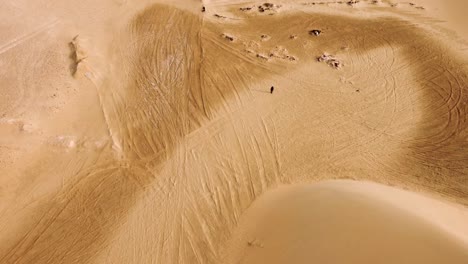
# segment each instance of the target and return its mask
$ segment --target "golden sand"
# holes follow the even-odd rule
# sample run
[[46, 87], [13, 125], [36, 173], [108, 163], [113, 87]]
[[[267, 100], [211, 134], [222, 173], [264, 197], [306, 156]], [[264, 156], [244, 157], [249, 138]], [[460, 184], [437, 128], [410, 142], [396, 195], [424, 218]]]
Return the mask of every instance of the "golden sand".
[[0, 3], [0, 193], [0, 263], [327, 263], [380, 263], [417, 263], [467, 263], [468, 147], [468, 71], [466, 17], [459, 11], [468, 6], [462, 1], [417, 0], [413, 2], [383, 1], [286, 1], [267, 4], [262, 2], [169, 0], [147, 1], [109, 0], [95, 1], [8, 0]]

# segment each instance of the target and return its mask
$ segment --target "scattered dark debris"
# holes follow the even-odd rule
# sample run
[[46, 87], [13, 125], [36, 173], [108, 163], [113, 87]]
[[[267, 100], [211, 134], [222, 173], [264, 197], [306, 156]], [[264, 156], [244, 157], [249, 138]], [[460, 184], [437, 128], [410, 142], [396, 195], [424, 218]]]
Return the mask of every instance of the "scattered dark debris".
[[313, 3], [309, 3], [307, 4], [316, 5], [324, 5], [328, 3], [324, 2], [311, 2]]
[[253, 9], [253, 7], [242, 7], [240, 8], [239, 9], [239, 10], [244, 12], [249, 11]]
[[205, 12], [206, 10], [205, 6], [202, 6], [202, 12]]
[[351, 0], [346, 3], [351, 6], [352, 6], [360, 2], [359, 0]]
[[224, 32], [221, 36], [226, 39], [232, 42], [236, 40], [236, 39], [235, 37], [225, 33]]
[[411, 2], [409, 4], [410, 6], [414, 6], [416, 4]]
[[268, 41], [271, 37], [269, 35], [263, 34], [262, 33], [261, 38], [263, 41]]
[[337, 69], [337, 68], [341, 68], [342, 65], [340, 61], [334, 60], [333, 60], [329, 62], [329, 65]]
[[[249, 53], [255, 56], [256, 58], [267, 61], [275, 60], [280, 60], [284, 61], [295, 62], [299, 60], [298, 58], [290, 54], [288, 50], [285, 47], [281, 46], [277, 46], [268, 50], [263, 49], [262, 50], [260, 45], [256, 42], [254, 42], [254, 44], [246, 46], [246, 47], [243, 51], [247, 53]], [[244, 45], [246, 45], [245, 42]]]
[[291, 35], [290, 34], [289, 39], [296, 39], [299, 37], [296, 35]]
[[283, 60], [292, 61], [297, 61], [297, 58], [289, 54], [289, 51], [284, 47], [280, 46], [276, 46], [276, 47], [269, 51], [268, 54], [269, 57]]
[[419, 6], [414, 8], [423, 10], [426, 9], [422, 6]]
[[337, 59], [333, 56], [325, 53], [318, 57], [317, 56], [317, 61], [321, 62], [325, 62], [326, 63], [330, 66], [336, 69], [338, 69], [342, 67], [342, 63]]
[[259, 5], [258, 7], [258, 11], [261, 13], [265, 12], [266, 11], [275, 11], [280, 8], [281, 8], [281, 5], [277, 5], [272, 3], [264, 3], [263, 5]]
[[[260, 242], [255, 239], [248, 241], [247, 244], [249, 247], [257, 247], [262, 248], [264, 247], [263, 243]], [[274, 88], [272, 85], [271, 92], [272, 93], [274, 89]]]
[[269, 58], [269, 57], [263, 54], [258, 53], [257, 55], [256, 53], [256, 57], [264, 60], [268, 60]]
[[227, 17], [217, 14], [214, 14], [214, 16], [218, 18], [227, 19]]
[[355, 91], [359, 93], [360, 91], [360, 89], [356, 89]]
[[[302, 5], [322, 5], [339, 4], [346, 4], [352, 7], [357, 4], [361, 2], [360, 0], [349, 0], [347, 1], [339, 1], [321, 2], [310, 2], [302, 3]], [[380, 0], [371, 0], [369, 1], [373, 4], [378, 4], [382, 1]], [[364, 0], [366, 2], [370, 0]]]
[[321, 30], [315, 29], [314, 30], [310, 30], [309, 33], [311, 35], [319, 36], [322, 32]]

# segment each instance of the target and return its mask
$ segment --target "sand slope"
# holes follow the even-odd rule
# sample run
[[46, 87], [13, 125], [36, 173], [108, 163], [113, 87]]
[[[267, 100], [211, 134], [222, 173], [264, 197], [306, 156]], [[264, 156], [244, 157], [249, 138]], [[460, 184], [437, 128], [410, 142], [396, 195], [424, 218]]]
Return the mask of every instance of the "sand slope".
[[[468, 204], [467, 55], [460, 41], [429, 17], [432, 11], [402, 2], [395, 6], [392, 1], [362, 1], [358, 3], [287, 1], [273, 5], [227, 1], [115, 1], [20, 1], [1, 2], [0, 50], [0, 263], [220, 263], [242, 215], [259, 196], [278, 185], [336, 179], [368, 180], [432, 195], [464, 205]], [[321, 29], [320, 36], [309, 34], [312, 29]], [[321, 55], [337, 60], [317, 61]], [[451, 230], [451, 236], [456, 237], [459, 232]], [[276, 92], [268, 93], [273, 84]]]
[[[468, 229], [460, 225], [460, 221], [468, 221], [468, 214], [459, 207], [441, 203], [435, 200], [396, 189], [375, 184], [346, 181], [332, 181], [309, 185], [284, 187], [268, 192], [255, 201], [243, 216], [235, 233], [232, 246], [225, 251], [231, 256], [223, 263], [308, 263], [312, 262], [323, 263], [465, 263], [468, 257]], [[425, 212], [419, 208], [431, 208]]]

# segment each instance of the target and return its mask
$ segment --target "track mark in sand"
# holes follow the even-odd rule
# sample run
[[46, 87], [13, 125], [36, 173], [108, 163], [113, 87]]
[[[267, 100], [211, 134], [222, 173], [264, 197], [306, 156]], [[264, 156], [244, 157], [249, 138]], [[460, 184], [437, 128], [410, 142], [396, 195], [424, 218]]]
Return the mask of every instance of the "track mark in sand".
[[[96, 173], [96, 168], [87, 168], [76, 176], [77, 180], [66, 184], [58, 193], [51, 202], [41, 201], [35, 214], [44, 218], [35, 226], [25, 225], [22, 235], [15, 243], [9, 242], [10, 248], [0, 261], [5, 263], [22, 262], [47, 263], [52, 259], [66, 263], [81, 262], [88, 262], [96, 256], [101, 246], [106, 244], [118, 224], [122, 222], [140, 194], [149, 186], [155, 178], [154, 174], [159, 170], [159, 164], [173, 154], [174, 147], [188, 131], [189, 89], [194, 86], [190, 81], [192, 68], [187, 69], [194, 61], [191, 56], [195, 57], [192, 53], [193, 28], [200, 26], [197, 17], [176, 9], [155, 5], [139, 14], [133, 22], [130, 29], [136, 48], [126, 50], [128, 56], [138, 62], [130, 66], [133, 79], [123, 85], [124, 92], [118, 90], [118, 86], [107, 89], [102, 84], [102, 77], [93, 72], [87, 76], [96, 87], [110, 135], [115, 145], [120, 146], [121, 157], [115, 157], [110, 151], [106, 152], [106, 160], [96, 160], [96, 167], [105, 167], [104, 171]], [[166, 24], [170, 19], [174, 28], [160, 27], [161, 24]], [[161, 30], [164, 36], [171, 36], [173, 39], [161, 38]], [[187, 47], [179, 45], [188, 39]], [[163, 23], [150, 23], [158, 19]], [[155, 92], [154, 86], [160, 88], [159, 92]], [[152, 161], [143, 160], [148, 157], [152, 157]], [[189, 59], [185, 58], [185, 53], [189, 53]], [[148, 87], [152, 81], [156, 85]], [[170, 30], [168, 35], [164, 30]]]
[[275, 162], [276, 177], [278, 178], [281, 174], [281, 155], [277, 132], [276, 127], [273, 120], [270, 120], [272, 129], [271, 128], [271, 133], [268, 127], [264, 117], [260, 117], [262, 125], [263, 131], [264, 136], [267, 140], [270, 150], [273, 154], [273, 159]]
[[[402, 152], [408, 151], [403, 161], [397, 161], [396, 168], [401, 169], [400, 175], [409, 174], [417, 165], [420, 170], [430, 170], [434, 165], [449, 170], [445, 185], [456, 185], [457, 179], [467, 178], [468, 166], [461, 163], [468, 162], [468, 152], [463, 151], [466, 145], [467, 130], [468, 125], [466, 119], [468, 107], [460, 102], [468, 101], [466, 89], [467, 85], [466, 64], [460, 57], [456, 56], [424, 30], [409, 22], [390, 17], [366, 21], [325, 15], [313, 15], [314, 19], [301, 19], [302, 14], [297, 16], [284, 14], [279, 22], [267, 16], [248, 16], [249, 25], [225, 25], [229, 31], [234, 33], [243, 40], [253, 25], [262, 25], [266, 28], [275, 28], [275, 32], [268, 32], [271, 37], [270, 43], [279, 39], [288, 40], [293, 32], [307, 32], [312, 28], [327, 28], [327, 33], [311, 41], [313, 45], [300, 49], [295, 44], [283, 43], [285, 47], [301, 58], [325, 50], [336, 52], [341, 51], [343, 46], [351, 47], [347, 54], [354, 54], [365, 60], [374, 61], [365, 56], [366, 52], [382, 47], [389, 52], [385, 54], [390, 64], [388, 71], [382, 76], [387, 82], [382, 99], [389, 105], [385, 110], [386, 115], [390, 115], [390, 120], [382, 131], [379, 131], [368, 140], [374, 141], [379, 136], [388, 134], [391, 125], [398, 117], [397, 109], [402, 90], [396, 87], [390, 75], [403, 71], [414, 71], [414, 80], [420, 88], [418, 104], [422, 104], [423, 120], [414, 126], [414, 138], [400, 138]], [[413, 176], [425, 180], [428, 187], [432, 184], [426, 175]], [[468, 193], [467, 187], [459, 187], [460, 190], [452, 194]], [[458, 175], [453, 174], [452, 168], [459, 170]], [[360, 74], [366, 76], [366, 72], [358, 72], [356, 78]], [[397, 65], [396, 56], [401, 56]], [[398, 159], [399, 153], [395, 153], [394, 157]], [[443, 56], [438, 54], [450, 54], [450, 56]], [[255, 50], [251, 49], [251, 54], [255, 54]], [[234, 8], [232, 12], [240, 12]], [[355, 28], [360, 28], [357, 34]]]
[[11, 49], [16, 47], [29, 40], [50, 29], [57, 25], [59, 22], [58, 18], [54, 20], [49, 22], [43, 25], [38, 27], [32, 31], [19, 37], [15, 38], [0, 46], [0, 55], [6, 52]]

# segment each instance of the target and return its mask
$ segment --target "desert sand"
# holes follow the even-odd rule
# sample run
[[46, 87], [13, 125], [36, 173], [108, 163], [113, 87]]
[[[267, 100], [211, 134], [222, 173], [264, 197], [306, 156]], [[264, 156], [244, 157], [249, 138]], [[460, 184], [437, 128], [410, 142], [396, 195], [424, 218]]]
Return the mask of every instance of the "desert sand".
[[455, 206], [448, 206], [435, 200], [396, 189], [371, 183], [359, 183], [355, 181], [333, 181], [318, 183], [310, 186], [302, 185], [281, 188], [268, 192], [259, 198], [244, 214], [243, 218], [233, 236], [232, 244], [229, 248], [227, 263], [446, 263], [465, 263], [468, 255], [468, 230], [466, 224], [468, 220], [468, 212]]
[[467, 5], [463, 0], [365, 1], [335, 1], [289, 0], [272, 2], [168, 0], [103, 0], [99, 1], [7, 0], [0, 2], [0, 248], [0, 263], [395, 263], [468, 263], [468, 232], [468, 56]]

